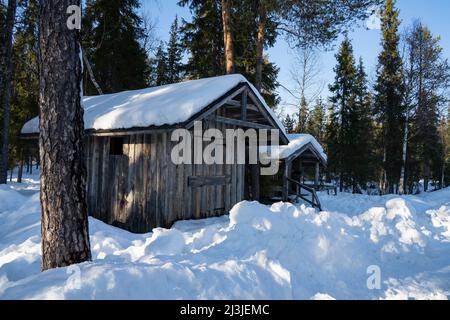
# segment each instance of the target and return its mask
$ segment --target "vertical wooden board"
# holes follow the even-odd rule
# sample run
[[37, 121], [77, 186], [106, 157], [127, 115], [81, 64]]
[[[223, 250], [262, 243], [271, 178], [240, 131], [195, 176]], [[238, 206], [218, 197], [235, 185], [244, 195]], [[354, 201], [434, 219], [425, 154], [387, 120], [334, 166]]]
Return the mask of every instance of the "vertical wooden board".
[[[234, 160], [234, 164], [231, 164], [231, 201], [230, 206], [233, 207], [237, 202], [237, 176], [237, 151], [236, 144], [233, 156]], [[236, 129], [233, 125], [232, 129]]]
[[[226, 185], [222, 186], [217, 187], [217, 200], [216, 198], [218, 208], [222, 208], [222, 210], [226, 209], [225, 208], [224, 193], [225, 193]], [[223, 142], [224, 151], [223, 154], [222, 163], [218, 166], [218, 170], [217, 174], [220, 175], [225, 175], [225, 167], [224, 163], [226, 150], [225, 148], [226, 146], [224, 140]], [[225, 131], [223, 124], [219, 124], [219, 129], [222, 133], [224, 139], [225, 139]], [[221, 211], [220, 214], [224, 214], [225, 212]]]
[[148, 208], [149, 188], [149, 173], [150, 167], [149, 169], [150, 161], [150, 136], [146, 133], [143, 137], [143, 144], [142, 153], [143, 159], [142, 170], [142, 197], [141, 201], [143, 226], [144, 232], [148, 232], [152, 229], [149, 223], [149, 217], [147, 209]]
[[167, 227], [169, 211], [168, 210], [169, 205], [168, 204], [169, 194], [170, 192], [167, 187], [168, 185], [168, 176], [167, 141], [167, 136], [164, 132], [161, 136], [161, 150], [160, 154], [161, 160], [161, 186], [160, 193], [161, 191], [160, 203], [160, 207], [161, 227]]
[[143, 150], [143, 134], [137, 134], [135, 140], [135, 152], [134, 161], [135, 165], [134, 178], [134, 194], [132, 214], [133, 216], [132, 220], [133, 220], [135, 225], [134, 229], [141, 233], [144, 228], [144, 220], [142, 207], [143, 187]]
[[149, 182], [148, 186], [149, 190], [149, 194], [147, 214], [149, 215], [149, 220], [152, 228], [156, 227], [158, 222], [157, 217], [158, 212], [157, 209], [157, 189], [158, 185], [157, 166], [157, 152], [158, 154], [157, 145], [157, 134], [150, 134], [150, 167]]
[[157, 228], [162, 226], [161, 207], [161, 201], [162, 193], [161, 195], [162, 190], [161, 185], [161, 161], [162, 139], [160, 134], [156, 134], [155, 136], [156, 142], [156, 190], [155, 195], [156, 193], [155, 202], [155, 210], [156, 224]]
[[109, 160], [110, 138], [105, 136], [104, 141], [103, 150], [103, 154], [102, 173], [101, 171], [102, 178], [101, 197], [100, 208], [98, 208], [101, 213], [101, 215], [106, 221], [107, 217], [107, 206], [108, 198], [107, 200], [108, 187], [111, 182], [110, 183], [109, 169], [108, 171], [109, 165]]
[[176, 187], [176, 195], [174, 201], [175, 206], [174, 207], [174, 211], [175, 209], [177, 219], [181, 219], [180, 220], [184, 218], [184, 208], [185, 204], [184, 189], [184, 170], [185, 166], [183, 165], [177, 165], [176, 168], [175, 185], [176, 183], [175, 189]]
[[99, 138], [97, 137], [93, 137], [92, 156], [92, 161], [91, 165], [92, 173], [92, 182], [90, 191], [92, 199], [92, 206], [91, 210], [95, 216], [97, 211], [96, 205], [97, 193], [96, 194], [97, 189], [98, 175], [98, 168], [97, 163], [98, 165], [99, 145]]
[[93, 207], [91, 189], [92, 177], [91, 166], [92, 160], [91, 162], [92, 154], [91, 148], [92, 144], [92, 140], [91, 136], [87, 136], [86, 139], [86, 143], [85, 147], [86, 157], [85, 166], [86, 164], [87, 179], [86, 183], [87, 187], [87, 197], [88, 209], [89, 215], [93, 216], [93, 210], [92, 212]]
[[94, 177], [95, 181], [93, 187], [94, 202], [93, 205], [93, 211], [96, 217], [101, 217], [99, 210], [101, 194], [101, 185], [102, 181], [101, 176], [102, 169], [103, 149], [102, 145], [103, 141], [101, 137], [95, 137], [96, 141], [94, 147], [94, 164], [93, 171], [95, 175]]
[[231, 208], [232, 196], [231, 198], [232, 188], [231, 186], [232, 184], [231, 180], [232, 176], [232, 165], [228, 164], [225, 164], [225, 172], [227, 177], [230, 177], [230, 183], [227, 183], [225, 187], [224, 199], [225, 205], [225, 209], [228, 213]]
[[184, 173], [183, 184], [184, 188], [183, 197], [185, 201], [183, 205], [183, 218], [186, 219], [192, 219], [193, 217], [193, 209], [192, 205], [193, 201], [193, 189], [189, 186], [188, 185], [188, 179], [193, 173], [193, 165], [191, 164], [188, 164], [184, 165]]
[[[130, 164], [131, 160], [130, 155], [130, 143], [131, 139], [129, 135], [128, 137], [124, 137], [124, 142], [123, 149], [124, 155], [123, 157], [115, 156], [116, 164], [116, 170], [118, 174], [118, 188], [117, 192], [118, 200], [118, 206], [116, 214], [117, 220], [125, 224], [126, 222], [128, 203], [127, 205], [128, 185], [128, 181]], [[128, 163], [128, 165], [125, 169], [123, 163], [124, 162]]]
[[136, 165], [135, 158], [135, 145], [136, 135], [132, 135], [129, 137], [128, 148], [128, 157], [129, 161], [128, 162], [126, 186], [124, 196], [125, 202], [123, 222], [128, 225], [132, 223], [134, 197], [134, 191]]
[[170, 147], [168, 153], [169, 160], [171, 164], [173, 172], [169, 172], [171, 175], [171, 181], [172, 187], [174, 191], [171, 205], [172, 210], [174, 219], [177, 220], [183, 219], [183, 205], [184, 201], [183, 197], [184, 183], [183, 185], [184, 169], [184, 164], [179, 165], [175, 165], [172, 160], [171, 156], [173, 148], [176, 146], [177, 142], [171, 141], [171, 134], [169, 134], [168, 139]]
[[[209, 217], [209, 191], [210, 187], [209, 186], [205, 186], [199, 189], [201, 189], [201, 218], [208, 217]], [[210, 166], [206, 164], [203, 161], [202, 168], [202, 176], [209, 176], [209, 172]], [[204, 122], [204, 126], [205, 130], [209, 128], [209, 122], [205, 121]], [[203, 144], [203, 151], [204, 151], [207, 144], [205, 141]]]
[[116, 163], [115, 158], [113, 155], [110, 159], [108, 167], [108, 176], [110, 180], [109, 191], [107, 195], [109, 201], [107, 211], [107, 215], [105, 218], [105, 222], [111, 224], [114, 220], [117, 211], [118, 205], [117, 207], [118, 197], [117, 193], [118, 191], [118, 177], [116, 167]]
[[165, 202], [166, 210], [166, 225], [171, 226], [174, 222], [178, 220], [177, 213], [176, 197], [177, 193], [177, 168], [172, 161], [171, 156], [171, 152], [173, 145], [171, 141], [171, 137], [169, 132], [165, 133], [166, 147], [165, 153], [167, 170], [166, 171], [166, 198]]
[[245, 186], [246, 174], [245, 165], [241, 165], [241, 190], [240, 201], [246, 200], [245, 199]]
[[121, 201], [121, 221], [125, 226], [129, 227], [129, 210], [130, 206], [129, 187], [129, 176], [130, 172], [129, 171], [130, 165], [128, 159], [124, 157], [118, 157], [118, 164], [119, 162], [118, 168], [120, 180], [119, 186], [121, 187], [119, 193]]
[[99, 137], [95, 140], [97, 140], [96, 147], [97, 145], [96, 156], [95, 170], [96, 174], [95, 179], [96, 179], [95, 188], [95, 207], [96, 215], [99, 211], [99, 210], [101, 199], [101, 189], [102, 179], [101, 174], [102, 170], [103, 152], [103, 137]]
[[[201, 188], [195, 187], [191, 187], [193, 192], [193, 215], [195, 219], [199, 219], [201, 216]], [[201, 176], [201, 165], [194, 165], [194, 172], [193, 176]]]

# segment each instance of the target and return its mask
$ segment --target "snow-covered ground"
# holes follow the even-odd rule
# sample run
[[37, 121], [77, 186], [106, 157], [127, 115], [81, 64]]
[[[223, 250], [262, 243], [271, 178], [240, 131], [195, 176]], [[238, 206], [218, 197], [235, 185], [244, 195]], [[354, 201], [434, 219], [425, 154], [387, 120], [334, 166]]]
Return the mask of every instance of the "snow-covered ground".
[[[229, 216], [205, 220], [179, 222], [171, 230], [155, 229], [153, 233], [142, 235], [132, 234], [89, 218], [93, 261], [72, 267], [40, 272], [40, 214], [37, 176], [26, 178], [24, 183], [0, 187], [0, 299], [334, 299], [446, 299], [450, 297], [450, 189], [416, 196], [373, 196], [342, 194], [336, 197], [320, 195], [325, 211], [320, 213], [303, 205], [277, 204], [270, 207], [255, 203], [244, 202], [235, 206]], [[374, 271], [380, 271], [381, 288], [372, 290], [366, 285], [376, 283]]]

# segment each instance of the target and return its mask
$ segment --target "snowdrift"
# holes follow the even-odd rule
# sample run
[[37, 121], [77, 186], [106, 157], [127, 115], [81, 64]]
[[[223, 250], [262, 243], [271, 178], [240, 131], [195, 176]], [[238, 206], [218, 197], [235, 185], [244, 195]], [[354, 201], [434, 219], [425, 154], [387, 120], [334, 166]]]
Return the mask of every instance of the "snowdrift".
[[[235, 206], [228, 216], [204, 220], [179, 222], [171, 230], [155, 229], [151, 234], [135, 235], [90, 219], [90, 230], [93, 262], [40, 273], [40, 218], [39, 195], [26, 196], [5, 186], [0, 192], [0, 299], [411, 299], [447, 299], [450, 295], [450, 189], [420, 196], [394, 197], [374, 197], [343, 194], [337, 197], [320, 196], [326, 210], [320, 213], [306, 206], [279, 203], [270, 207], [254, 202], [242, 202]], [[368, 267], [376, 265], [380, 267], [382, 284], [380, 290], [371, 290], [367, 288]]]

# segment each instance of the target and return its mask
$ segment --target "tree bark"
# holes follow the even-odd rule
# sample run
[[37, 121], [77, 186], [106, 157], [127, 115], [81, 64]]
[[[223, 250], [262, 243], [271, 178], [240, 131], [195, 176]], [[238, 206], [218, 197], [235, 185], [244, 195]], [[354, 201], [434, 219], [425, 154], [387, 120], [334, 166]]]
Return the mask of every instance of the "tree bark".
[[225, 52], [226, 72], [227, 74], [231, 74], [235, 73], [235, 65], [234, 48], [232, 28], [231, 13], [231, 0], [221, 0], [222, 19], [223, 23], [224, 41]]
[[91, 260], [86, 196], [86, 170], [84, 162], [83, 137], [84, 133], [83, 114], [80, 101], [81, 87], [80, 30], [71, 30], [65, 25], [69, 15], [65, 12], [70, 5], [81, 5], [80, 0], [47, 0], [41, 2], [40, 23], [40, 49], [41, 53], [40, 84], [40, 136], [39, 140], [41, 171], [42, 243], [42, 270], [66, 266]]
[[16, 13], [17, 1], [15, 0], [9, 0], [8, 3], [6, 23], [5, 38], [1, 41], [5, 41], [4, 46], [5, 46], [1, 56], [0, 67], [0, 79], [0, 92], [1, 102], [3, 105], [3, 117], [2, 144], [0, 162], [0, 184], [7, 184], [8, 157], [10, 118], [10, 105], [12, 85], [12, 56], [13, 36], [13, 32]]
[[256, 89], [261, 93], [262, 85], [262, 79], [264, 56], [263, 57], [264, 47], [264, 43], [266, 34], [267, 14], [267, 5], [265, 0], [259, 0], [259, 19], [257, 36], [256, 45], [256, 66], [255, 85]]

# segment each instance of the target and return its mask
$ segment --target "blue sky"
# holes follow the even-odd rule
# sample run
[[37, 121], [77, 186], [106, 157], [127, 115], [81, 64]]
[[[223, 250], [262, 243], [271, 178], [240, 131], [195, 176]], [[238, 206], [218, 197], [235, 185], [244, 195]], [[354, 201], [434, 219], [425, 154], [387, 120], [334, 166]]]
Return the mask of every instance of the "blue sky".
[[[415, 19], [419, 19], [430, 28], [433, 34], [441, 36], [441, 44], [444, 49], [444, 56], [450, 58], [450, 0], [397, 0], [397, 6], [400, 10], [400, 17], [402, 21], [401, 30], [410, 25]], [[375, 79], [375, 73], [378, 53], [380, 52], [380, 31], [376, 29], [367, 30], [365, 22], [362, 26], [355, 26], [353, 30], [349, 35], [352, 40], [356, 58], [362, 57], [366, 66], [366, 70], [371, 80]], [[157, 36], [162, 40], [167, 40], [170, 27], [175, 15], [188, 20], [190, 16], [189, 9], [177, 6], [177, 0], [142, 0], [142, 10], [152, 17], [157, 22]], [[294, 84], [291, 78], [291, 70], [293, 62], [293, 55], [287, 43], [280, 37], [276, 45], [267, 52], [271, 61], [275, 62], [280, 69], [279, 82], [284, 86], [293, 90]], [[328, 84], [333, 81], [334, 76], [333, 71], [335, 64], [335, 51], [320, 53], [320, 59], [321, 81]], [[279, 92], [286, 112], [291, 113], [296, 110], [289, 105], [296, 102], [285, 90], [280, 88]], [[322, 93], [325, 98], [328, 93], [326, 86]], [[339, 44], [339, 39], [335, 44], [336, 48]]]

